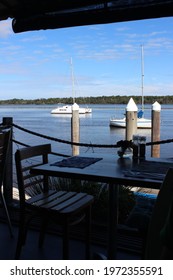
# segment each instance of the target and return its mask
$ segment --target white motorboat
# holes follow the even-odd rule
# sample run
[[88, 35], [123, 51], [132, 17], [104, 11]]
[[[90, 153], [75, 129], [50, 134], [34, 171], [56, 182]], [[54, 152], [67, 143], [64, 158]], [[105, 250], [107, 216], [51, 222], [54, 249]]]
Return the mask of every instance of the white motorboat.
[[[64, 106], [60, 106], [56, 108], [51, 111], [51, 114], [72, 114], [72, 105], [62, 105]], [[79, 114], [83, 114], [92, 113], [92, 109], [87, 107], [86, 108], [82, 107], [79, 106]]]
[[[151, 129], [151, 119], [148, 119], [144, 118], [144, 100], [143, 87], [144, 89], [143, 82], [144, 77], [143, 60], [143, 46], [141, 46], [141, 80], [142, 86], [141, 84], [142, 94], [142, 109], [138, 112], [137, 119], [137, 128], [144, 129]], [[110, 120], [110, 126], [111, 126], [119, 128], [126, 128], [126, 118], [118, 119], [114, 117], [113, 116]]]
[[[72, 86], [72, 91], [73, 101], [73, 105], [67, 105], [59, 106], [51, 111], [51, 114], [72, 114], [72, 106], [74, 105], [78, 105], [75, 102], [74, 84], [74, 75], [73, 71], [72, 58], [71, 59], [71, 70]], [[85, 114], [92, 113], [92, 109], [87, 107], [80, 107], [79, 105], [79, 114]]]

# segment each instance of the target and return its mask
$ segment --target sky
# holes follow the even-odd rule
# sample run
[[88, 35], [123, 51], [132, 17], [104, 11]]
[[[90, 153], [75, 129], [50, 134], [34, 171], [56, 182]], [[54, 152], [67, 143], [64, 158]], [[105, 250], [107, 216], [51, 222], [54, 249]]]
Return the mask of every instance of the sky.
[[129, 95], [141, 95], [142, 87], [141, 79], [142, 75], [141, 66], [141, 45], [143, 45], [144, 54], [143, 57], [143, 73], [144, 95], [173, 95], [173, 17], [165, 18], [125, 22], [58, 29], [34, 31], [15, 34], [12, 30], [11, 20], [0, 21], [0, 100], [4, 100], [16, 98], [30, 99], [45, 98], [72, 97], [71, 58], [73, 63], [74, 81], [75, 96], [80, 97], [94, 96]]

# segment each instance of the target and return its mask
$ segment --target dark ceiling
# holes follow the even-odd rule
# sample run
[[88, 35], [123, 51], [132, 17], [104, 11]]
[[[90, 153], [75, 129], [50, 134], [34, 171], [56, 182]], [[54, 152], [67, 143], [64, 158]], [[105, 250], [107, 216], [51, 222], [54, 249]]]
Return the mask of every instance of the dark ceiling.
[[13, 31], [17, 33], [31, 30], [50, 29], [78, 26], [95, 24], [99, 24], [116, 22], [136, 20], [154, 18], [173, 16], [173, 0], [117, 0], [111, 1], [107, 0], [103, 1], [95, 0], [0, 0], [0, 20], [5, 20], [9, 18], [13, 19], [12, 23]]

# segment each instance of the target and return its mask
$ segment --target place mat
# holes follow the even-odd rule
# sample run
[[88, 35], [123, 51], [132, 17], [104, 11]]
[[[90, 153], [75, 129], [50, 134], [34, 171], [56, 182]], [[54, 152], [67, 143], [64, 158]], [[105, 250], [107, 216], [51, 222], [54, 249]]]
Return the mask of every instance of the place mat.
[[163, 180], [165, 176], [165, 174], [161, 174], [157, 173], [146, 172], [140, 171], [141, 172], [136, 171], [132, 171], [128, 170], [130, 171], [125, 171], [123, 172], [125, 177], [132, 177], [134, 178], [149, 179], [163, 181]]
[[133, 167], [131, 170], [134, 171], [144, 172], [151, 173], [166, 174], [169, 168], [173, 168], [173, 163], [171, 162], [161, 162], [153, 161], [145, 160], [147, 161], [140, 162], [140, 164]]
[[173, 163], [171, 162], [166, 162], [148, 161], [142, 161], [144, 162], [139, 162], [141, 163], [133, 167], [132, 168], [132, 169], [124, 171], [124, 176], [129, 177], [142, 178], [146, 178], [156, 180], [163, 180], [169, 168], [173, 168]]
[[80, 168], [82, 169], [98, 161], [102, 160], [102, 158], [96, 158], [86, 157], [76, 156], [72, 156], [74, 157], [67, 158], [60, 161], [56, 162], [50, 165], [54, 166], [63, 167]]

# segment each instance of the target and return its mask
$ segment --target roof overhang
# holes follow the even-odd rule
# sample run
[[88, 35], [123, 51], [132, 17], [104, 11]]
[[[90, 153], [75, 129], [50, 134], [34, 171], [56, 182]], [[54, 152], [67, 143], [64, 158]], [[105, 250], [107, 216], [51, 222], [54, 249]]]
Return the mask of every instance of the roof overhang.
[[126, 21], [173, 16], [173, 0], [115, 0], [113, 1], [105, 0], [43, 0], [0, 0], [0, 20], [11, 18], [13, 19], [12, 24], [13, 29], [15, 33], [33, 30], [62, 28], [67, 27], [88, 25], [109, 23]]

